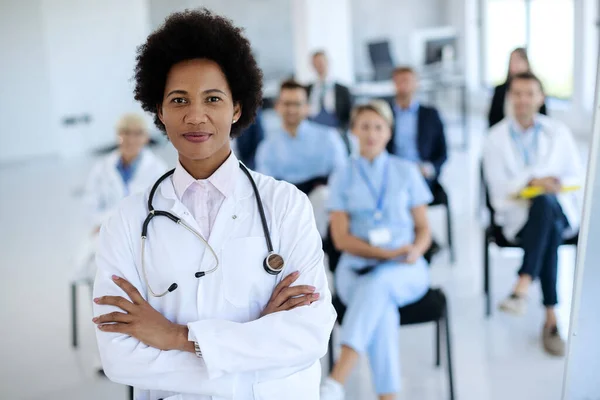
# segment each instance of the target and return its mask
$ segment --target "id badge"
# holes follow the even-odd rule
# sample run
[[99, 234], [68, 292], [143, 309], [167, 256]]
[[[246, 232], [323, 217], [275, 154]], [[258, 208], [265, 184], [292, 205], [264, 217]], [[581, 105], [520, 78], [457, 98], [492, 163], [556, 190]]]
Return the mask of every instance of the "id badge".
[[384, 246], [390, 243], [392, 239], [390, 230], [386, 228], [377, 228], [369, 231], [368, 235], [369, 237], [369, 242], [371, 246], [380, 247]]

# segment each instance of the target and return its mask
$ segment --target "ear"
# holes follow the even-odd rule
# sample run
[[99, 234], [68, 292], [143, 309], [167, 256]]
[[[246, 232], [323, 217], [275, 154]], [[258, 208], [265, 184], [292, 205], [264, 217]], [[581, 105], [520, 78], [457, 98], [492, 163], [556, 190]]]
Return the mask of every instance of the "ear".
[[234, 112], [232, 120], [237, 122], [240, 118], [242, 114], [242, 108], [240, 103], [235, 103], [234, 106]]
[[157, 115], [159, 119], [163, 124], [164, 125], [163, 113], [162, 108], [162, 104], [157, 104], [156, 107], [157, 111]]

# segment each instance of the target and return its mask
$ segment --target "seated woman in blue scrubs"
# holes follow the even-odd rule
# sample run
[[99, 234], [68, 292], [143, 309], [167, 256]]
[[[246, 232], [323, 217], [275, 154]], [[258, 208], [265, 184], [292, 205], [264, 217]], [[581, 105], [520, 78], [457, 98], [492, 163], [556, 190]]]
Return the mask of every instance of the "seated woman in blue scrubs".
[[338, 250], [343, 252], [336, 270], [335, 282], [339, 297], [347, 307], [341, 334], [342, 352], [330, 376], [322, 383], [321, 400], [342, 400], [344, 396], [343, 385], [361, 354], [368, 353], [376, 391], [380, 399], [394, 399], [400, 388], [400, 352], [398, 334], [400, 319], [398, 308], [419, 300], [427, 292], [429, 285], [428, 266], [423, 256], [430, 246], [431, 238], [427, 215], [427, 205], [433, 200], [428, 186], [416, 164], [389, 154], [386, 150], [393, 124], [393, 115], [389, 105], [381, 101], [374, 101], [353, 109], [351, 123], [353, 132], [360, 144], [360, 154], [350, 160], [348, 165], [336, 171], [330, 180], [330, 194], [328, 205], [333, 243]]

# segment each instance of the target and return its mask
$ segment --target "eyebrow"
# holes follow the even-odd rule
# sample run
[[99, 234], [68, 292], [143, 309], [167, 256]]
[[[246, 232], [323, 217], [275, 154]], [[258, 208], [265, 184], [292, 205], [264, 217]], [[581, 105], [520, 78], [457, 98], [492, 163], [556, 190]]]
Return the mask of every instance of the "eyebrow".
[[[166, 97], [170, 97], [172, 95], [176, 94], [183, 95], [187, 95], [188, 93], [187, 91], [183, 90], [172, 90], [172, 91], [168, 93]], [[221, 93], [222, 94], [225, 96], [227, 96], [227, 95], [224, 91], [214, 88], [216, 89], [210, 89], [203, 91], [203, 94], [217, 93]]]

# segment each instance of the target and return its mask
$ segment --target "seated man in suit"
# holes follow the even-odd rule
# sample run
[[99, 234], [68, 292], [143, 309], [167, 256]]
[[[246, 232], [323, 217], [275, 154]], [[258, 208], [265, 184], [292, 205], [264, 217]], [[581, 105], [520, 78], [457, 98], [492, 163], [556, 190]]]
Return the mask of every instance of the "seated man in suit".
[[313, 205], [318, 228], [323, 237], [326, 237], [328, 215], [325, 210], [324, 202], [327, 195], [326, 185], [330, 174], [338, 167], [345, 164], [347, 157], [347, 152], [340, 136], [335, 129], [306, 120], [309, 110], [307, 92], [305, 87], [294, 81], [284, 81], [281, 86], [276, 108], [282, 120], [282, 127], [279, 132], [272, 132], [259, 146], [256, 157], [256, 171], [288, 182], [293, 184], [309, 196]]
[[[518, 273], [518, 279], [511, 293], [500, 305], [500, 310], [519, 315], [525, 314], [528, 290], [532, 282], [539, 278], [546, 312], [546, 319], [542, 332], [542, 342], [546, 352], [561, 357], [565, 352], [565, 344], [557, 328], [557, 319], [554, 309], [558, 301], [557, 292], [558, 249], [565, 238], [574, 237], [578, 231], [581, 215], [581, 191], [563, 192], [563, 187], [571, 185], [582, 185], [584, 178], [579, 152], [569, 129], [561, 122], [537, 113], [544, 100], [542, 85], [538, 78], [529, 71], [514, 76], [511, 80], [508, 93], [513, 110], [513, 117], [508, 117], [491, 128], [484, 147], [483, 156], [484, 174], [489, 189], [490, 199], [503, 234], [508, 240], [518, 243], [524, 250], [523, 264]], [[523, 189], [532, 186], [543, 189], [542, 194], [530, 200], [517, 196]]]
[[329, 68], [327, 56], [323, 51], [318, 51], [312, 54], [312, 64], [319, 79], [307, 87], [310, 108], [309, 117], [314, 122], [339, 129], [348, 148], [348, 144], [346, 132], [349, 127], [349, 123], [352, 106], [352, 97], [350, 91], [347, 87], [336, 82], [329, 76]]
[[447, 150], [444, 127], [438, 112], [435, 108], [420, 104], [414, 97], [418, 86], [416, 71], [409, 67], [399, 67], [394, 70], [393, 79], [396, 89], [395, 101], [390, 104], [394, 113], [395, 123], [390, 141], [387, 148], [390, 153], [418, 164], [420, 170], [430, 187], [435, 197], [438, 184], [438, 179], [443, 165], [447, 159]]

